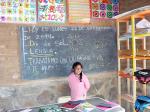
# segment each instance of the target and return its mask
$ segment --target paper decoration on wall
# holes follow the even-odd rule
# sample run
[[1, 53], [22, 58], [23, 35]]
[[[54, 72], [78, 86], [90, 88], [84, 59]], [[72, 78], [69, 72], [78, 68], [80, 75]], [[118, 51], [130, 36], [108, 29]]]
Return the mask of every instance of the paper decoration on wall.
[[36, 22], [36, 0], [0, 0], [0, 22], [18, 22], [29, 23]]
[[90, 23], [90, 11], [89, 4], [89, 0], [68, 0], [68, 6], [69, 6], [67, 10], [69, 10], [69, 12], [68, 19], [69, 23], [74, 23], [72, 24], [76, 23], [79, 24], [77, 23], [86, 24]]
[[118, 15], [119, 13], [119, 0], [91, 0], [90, 4], [91, 6], [91, 17], [97, 19], [109, 19], [113, 17], [114, 16]]
[[38, 21], [44, 21], [58, 23], [64, 23], [66, 20], [66, 0], [38, 0]]

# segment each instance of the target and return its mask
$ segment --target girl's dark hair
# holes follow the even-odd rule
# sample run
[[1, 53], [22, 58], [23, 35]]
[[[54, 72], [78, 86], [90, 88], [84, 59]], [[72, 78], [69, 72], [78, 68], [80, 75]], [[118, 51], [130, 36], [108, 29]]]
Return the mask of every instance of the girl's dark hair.
[[[72, 66], [72, 68], [73, 72], [75, 68], [79, 65], [80, 65], [82, 69], [83, 67], [83, 65], [79, 62], [75, 62]], [[80, 74], [80, 79], [79, 79], [81, 83], [82, 81], [82, 71]]]

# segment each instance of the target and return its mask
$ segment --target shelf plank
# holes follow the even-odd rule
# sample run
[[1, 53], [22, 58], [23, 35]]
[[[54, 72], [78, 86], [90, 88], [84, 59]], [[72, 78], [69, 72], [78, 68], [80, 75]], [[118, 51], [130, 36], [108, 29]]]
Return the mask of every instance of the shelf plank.
[[131, 56], [123, 55], [125, 56], [119, 56], [119, 59], [130, 59], [134, 57]]
[[128, 39], [132, 39], [130, 38], [119, 38], [120, 41], [127, 41]]
[[[135, 34], [135, 39], [144, 39], [146, 37], [150, 37], [150, 33], [145, 33], [147, 34]], [[129, 39], [133, 39], [131, 38], [121, 38], [120, 36], [119, 40], [122, 41], [127, 41]]]
[[138, 60], [150, 60], [150, 56], [136, 56], [135, 59]]
[[144, 37], [142, 38], [149, 36], [150, 36], [150, 33], [145, 33], [147, 34], [135, 34], [135, 36], [138, 40], [139, 37]]
[[[136, 56], [135, 59], [138, 60], [150, 60], [150, 56]], [[123, 56], [119, 56], [119, 59], [133, 59], [133, 56], [129, 56], [125, 55]]]

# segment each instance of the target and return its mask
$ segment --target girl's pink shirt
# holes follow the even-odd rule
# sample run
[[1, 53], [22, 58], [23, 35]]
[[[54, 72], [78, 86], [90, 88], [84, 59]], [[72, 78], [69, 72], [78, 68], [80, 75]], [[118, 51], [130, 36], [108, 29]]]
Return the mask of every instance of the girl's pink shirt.
[[89, 91], [90, 85], [89, 81], [87, 77], [83, 72], [82, 78], [82, 82], [81, 83], [78, 76], [77, 76], [73, 73], [71, 73], [68, 78], [69, 85], [71, 92], [71, 101], [75, 101], [82, 100], [86, 99], [86, 96], [88, 89]]

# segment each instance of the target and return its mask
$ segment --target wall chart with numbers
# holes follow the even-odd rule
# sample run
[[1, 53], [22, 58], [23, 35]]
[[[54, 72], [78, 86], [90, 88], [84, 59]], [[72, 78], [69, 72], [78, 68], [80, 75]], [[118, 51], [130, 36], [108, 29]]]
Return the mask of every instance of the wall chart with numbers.
[[118, 15], [119, 13], [119, 0], [90, 0], [91, 12], [91, 18], [96, 19], [110, 19], [114, 16]]
[[0, 0], [0, 22], [17, 22], [21, 23], [19, 22], [28, 23], [32, 23], [36, 22], [36, 0]]
[[48, 22], [57, 23], [64, 23], [66, 19], [66, 0], [38, 0], [38, 21]]

